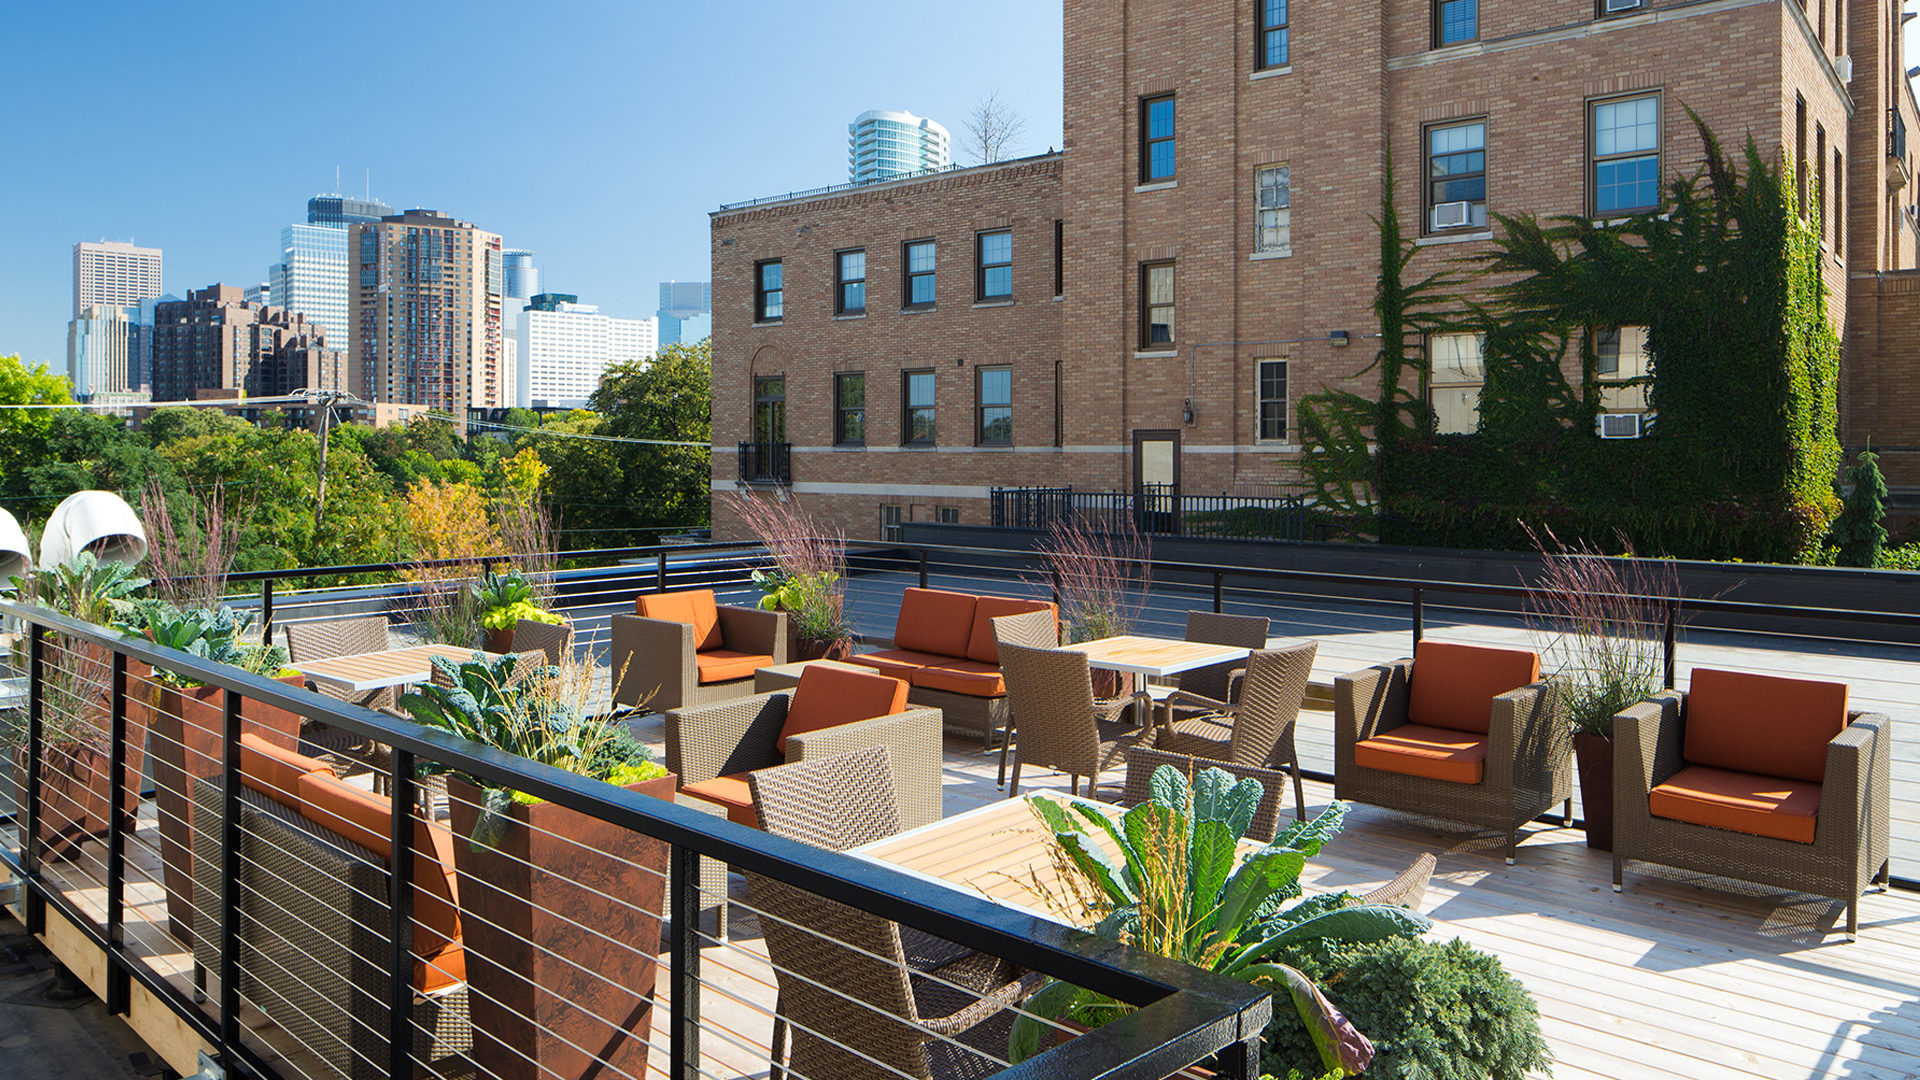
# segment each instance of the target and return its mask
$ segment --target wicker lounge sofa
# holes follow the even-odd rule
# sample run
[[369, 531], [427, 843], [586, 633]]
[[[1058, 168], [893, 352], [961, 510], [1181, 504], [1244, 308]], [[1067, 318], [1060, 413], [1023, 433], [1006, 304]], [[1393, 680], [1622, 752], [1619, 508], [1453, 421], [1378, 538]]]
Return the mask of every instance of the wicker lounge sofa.
[[1614, 730], [1614, 890], [1622, 889], [1625, 861], [1634, 859], [1831, 897], [1847, 903], [1847, 939], [1858, 934], [1858, 896], [1870, 885], [1887, 880], [1888, 868], [1891, 719], [1882, 714], [1848, 710], [1845, 684], [1695, 668], [1689, 691], [1666, 691], [1617, 715]]
[[[388, 1017], [388, 879], [390, 802], [339, 780], [324, 762], [294, 754], [249, 734], [242, 736], [239, 767], [241, 783], [238, 991], [241, 997], [339, 1073], [354, 1080], [386, 1076]], [[451, 833], [416, 816], [414, 836], [414, 1056], [424, 1064], [467, 1052], [472, 1044]], [[195, 924], [210, 927], [221, 925], [224, 801], [220, 783], [198, 782], [195, 786]], [[219, 934], [195, 934], [196, 981], [220, 970]]]
[[1427, 639], [1417, 643], [1415, 656], [1335, 679], [1335, 795], [1340, 798], [1502, 830], [1507, 836], [1506, 859], [1514, 862], [1518, 829], [1560, 802], [1570, 822], [1572, 767], [1570, 738], [1553, 682], [1539, 680], [1539, 656], [1526, 650], [1441, 642]]
[[1054, 613], [1057, 627], [1057, 606], [1047, 601], [971, 594], [909, 587], [902, 598], [891, 649], [848, 657], [848, 662], [870, 667], [909, 683], [909, 702], [940, 709], [948, 731], [978, 737], [989, 750], [997, 733], [1005, 728], [1009, 715], [992, 622], [993, 618], [1042, 610]]
[[678, 775], [682, 792], [726, 806], [731, 821], [757, 828], [760, 820], [747, 782], [748, 774], [764, 768], [875, 747], [887, 748], [901, 821], [909, 828], [932, 823], [942, 816], [942, 721], [938, 709], [907, 706], [907, 684], [895, 678], [825, 665], [809, 665], [795, 688], [704, 706], [669, 710], [666, 715], [666, 769]]
[[787, 663], [785, 613], [717, 604], [712, 589], [650, 594], [636, 598], [636, 616], [611, 616], [611, 657], [614, 703], [627, 706], [645, 705], [654, 713], [738, 697], [750, 693], [755, 669]]

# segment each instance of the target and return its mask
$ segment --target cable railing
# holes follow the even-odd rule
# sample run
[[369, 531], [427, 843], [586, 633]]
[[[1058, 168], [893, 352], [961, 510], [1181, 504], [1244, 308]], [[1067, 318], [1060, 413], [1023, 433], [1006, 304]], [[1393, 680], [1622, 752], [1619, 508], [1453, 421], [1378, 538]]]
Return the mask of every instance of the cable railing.
[[[1123, 948], [915, 876], [737, 825], [675, 798], [671, 778], [623, 788], [545, 766], [390, 716], [11, 600], [0, 611], [26, 628], [20, 655], [28, 690], [16, 756], [21, 784], [4, 859], [23, 884], [20, 906], [29, 932], [46, 933], [57, 919], [99, 954], [106, 1007], [127, 1016], [170, 1012], [236, 1076], [734, 1077], [782, 1071], [801, 1080], [995, 1074], [1159, 1078], [1204, 1060], [1232, 1080], [1253, 1080], [1271, 999], [1248, 985]], [[1021, 999], [991, 997], [957, 967], [920, 962], [927, 949], [992, 958], [1030, 984], [1041, 974], [1095, 987], [1139, 1010], [1085, 1038], [1061, 1028], [1053, 1050], [1011, 1066], [1003, 1033]], [[307, 737], [320, 724], [385, 746], [382, 763], [334, 766]], [[937, 999], [987, 1018], [950, 1030], [924, 1010]], [[869, 991], [892, 978], [906, 997], [890, 1002]], [[871, 940], [845, 926], [900, 927]], [[523, 793], [503, 807], [489, 790]], [[902, 952], [900, 932], [921, 943]]]

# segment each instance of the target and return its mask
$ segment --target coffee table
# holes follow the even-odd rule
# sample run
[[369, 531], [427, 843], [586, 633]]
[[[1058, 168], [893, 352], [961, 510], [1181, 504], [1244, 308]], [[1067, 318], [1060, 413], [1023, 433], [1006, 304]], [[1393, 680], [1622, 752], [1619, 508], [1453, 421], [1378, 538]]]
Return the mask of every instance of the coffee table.
[[832, 660], [818, 659], [764, 667], [754, 670], [754, 693], [758, 694], [793, 688], [797, 686], [804, 670], [809, 666], [821, 665], [840, 670], [871, 675], [879, 673], [874, 668]]

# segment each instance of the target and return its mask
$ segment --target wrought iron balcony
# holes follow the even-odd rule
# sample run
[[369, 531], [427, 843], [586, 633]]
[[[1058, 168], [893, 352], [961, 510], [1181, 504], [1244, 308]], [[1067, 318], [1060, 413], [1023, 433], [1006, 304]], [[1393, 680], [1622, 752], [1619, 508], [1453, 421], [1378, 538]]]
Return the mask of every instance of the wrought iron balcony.
[[743, 483], [791, 485], [791, 444], [786, 442], [742, 442], [738, 444], [739, 478]]

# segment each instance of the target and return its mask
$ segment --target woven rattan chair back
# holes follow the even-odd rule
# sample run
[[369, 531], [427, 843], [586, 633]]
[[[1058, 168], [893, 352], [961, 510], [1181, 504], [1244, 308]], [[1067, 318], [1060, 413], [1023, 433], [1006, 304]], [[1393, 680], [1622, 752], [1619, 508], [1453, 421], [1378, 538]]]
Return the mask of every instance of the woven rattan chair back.
[[1101, 735], [1095, 721], [1095, 708], [1088, 657], [1082, 652], [1053, 648], [1035, 648], [1004, 642], [997, 646], [1011, 714], [1018, 720], [1020, 764], [1049, 768], [1077, 776], [1098, 776]]
[[[1265, 648], [1271, 621], [1265, 616], [1238, 615], [1199, 611], [1189, 611], [1184, 639], [1189, 642], [1215, 644], [1256, 650]], [[1223, 701], [1229, 700], [1229, 679], [1231, 672], [1244, 665], [1236, 660], [1180, 673], [1177, 683], [1179, 689]]]
[[895, 835], [900, 829], [890, 755], [883, 745], [852, 752], [753, 771], [747, 777], [762, 827], [766, 832], [837, 852]]
[[388, 645], [388, 624], [385, 616], [377, 616], [313, 622], [289, 623], [284, 626], [286, 643], [290, 659], [294, 663], [344, 656], [387, 651]]
[[1255, 651], [1249, 655], [1238, 708], [1234, 713], [1227, 759], [1237, 764], [1274, 768], [1294, 762], [1294, 727], [1305, 696], [1318, 646], [1315, 641], [1280, 649]]
[[1033, 648], [1055, 648], [1059, 646], [1057, 618], [1052, 611], [1042, 610], [997, 617], [990, 620], [997, 645], [1011, 644]]
[[514, 649], [524, 654], [537, 649], [545, 655], [544, 664], [559, 666], [571, 653], [574, 627], [569, 623], [550, 624], [534, 620], [521, 619], [516, 622], [513, 639]]

